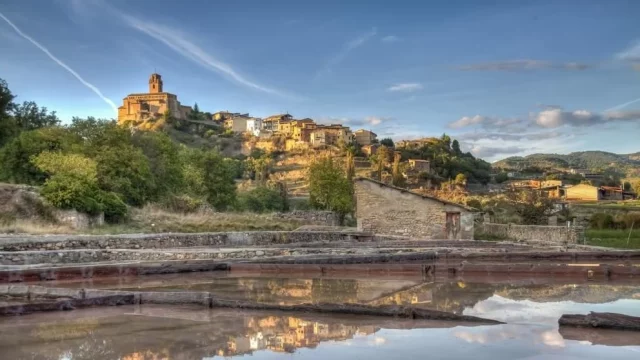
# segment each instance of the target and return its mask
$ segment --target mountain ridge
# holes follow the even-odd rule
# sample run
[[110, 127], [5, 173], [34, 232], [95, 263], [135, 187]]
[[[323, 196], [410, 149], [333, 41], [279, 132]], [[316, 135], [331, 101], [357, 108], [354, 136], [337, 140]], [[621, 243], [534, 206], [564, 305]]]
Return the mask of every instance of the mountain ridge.
[[578, 168], [601, 172], [608, 169], [614, 169], [624, 173], [627, 176], [640, 176], [640, 152], [625, 154], [618, 154], [610, 152], [596, 150], [573, 152], [567, 154], [541, 153], [532, 154], [525, 156], [512, 156], [492, 163], [492, 167], [504, 170], [521, 170], [527, 168], [536, 168], [544, 170]]

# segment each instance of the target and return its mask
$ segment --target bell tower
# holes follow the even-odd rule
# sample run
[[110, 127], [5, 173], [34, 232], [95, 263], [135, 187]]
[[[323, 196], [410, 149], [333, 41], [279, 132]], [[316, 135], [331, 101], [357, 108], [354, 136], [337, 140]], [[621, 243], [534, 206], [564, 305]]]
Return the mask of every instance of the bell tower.
[[162, 93], [163, 91], [163, 83], [160, 75], [156, 73], [152, 73], [150, 77], [149, 82], [149, 93]]

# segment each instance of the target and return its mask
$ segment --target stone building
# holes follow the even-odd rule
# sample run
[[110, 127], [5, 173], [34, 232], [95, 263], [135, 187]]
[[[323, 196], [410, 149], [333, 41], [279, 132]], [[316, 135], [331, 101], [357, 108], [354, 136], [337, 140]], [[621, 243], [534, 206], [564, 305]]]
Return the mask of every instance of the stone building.
[[276, 114], [278, 115], [274, 115], [264, 118], [263, 121], [263, 129], [266, 130], [270, 131], [274, 131], [274, 132], [279, 130], [279, 123], [282, 121], [290, 121], [293, 119], [292, 115], [288, 114]]
[[224, 127], [231, 130], [236, 133], [243, 133], [247, 131], [248, 127], [248, 122], [253, 118], [243, 115], [234, 116], [224, 121]]
[[340, 124], [333, 124], [329, 125], [317, 125], [317, 127], [310, 132], [310, 142], [313, 147], [318, 147], [326, 145], [330, 145], [349, 144], [353, 143], [353, 134], [348, 126], [346, 127]]
[[292, 126], [292, 133], [291, 137], [297, 141], [310, 142], [310, 137], [311, 131], [317, 127], [316, 123], [311, 119], [307, 118], [300, 120], [293, 120], [291, 124]]
[[408, 190], [395, 187], [367, 178], [356, 178], [354, 183], [356, 204], [356, 214], [358, 230], [379, 234], [398, 235], [428, 239], [448, 239], [452, 240], [473, 239], [474, 229], [474, 216], [473, 209], [440, 199], [415, 193]]
[[409, 168], [417, 172], [425, 172], [430, 173], [430, 162], [429, 160], [417, 159], [410, 159], [408, 160]]
[[370, 145], [376, 142], [377, 138], [377, 134], [376, 134], [371, 131], [363, 129], [359, 129], [354, 132], [355, 142], [361, 146]]
[[192, 110], [189, 106], [180, 105], [176, 95], [164, 91], [161, 75], [155, 73], [150, 75], [149, 84], [149, 93], [138, 93], [130, 94], [123, 99], [123, 105], [118, 108], [118, 124], [131, 124], [135, 125], [137, 123], [160, 118], [167, 112], [176, 119], [186, 119], [188, 115]]

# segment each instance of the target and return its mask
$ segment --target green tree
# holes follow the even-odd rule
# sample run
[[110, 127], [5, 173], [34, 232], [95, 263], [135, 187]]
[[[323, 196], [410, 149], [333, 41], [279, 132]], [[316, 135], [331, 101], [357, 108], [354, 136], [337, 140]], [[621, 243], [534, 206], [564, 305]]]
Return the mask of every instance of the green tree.
[[329, 157], [325, 157], [316, 161], [309, 166], [309, 185], [310, 203], [315, 208], [333, 211], [339, 214], [342, 223], [345, 216], [353, 210], [353, 188], [352, 183], [347, 180], [346, 174], [342, 171], [341, 167], [337, 164]]
[[451, 146], [452, 150], [456, 155], [460, 155], [462, 154], [458, 140], [453, 140]]
[[131, 205], [137, 206], [141, 206], [153, 197], [156, 184], [147, 159], [141, 150], [129, 144], [124, 144], [120, 146], [102, 146], [96, 154], [94, 158], [97, 164], [97, 177], [100, 188], [120, 195], [125, 202]]
[[392, 139], [390, 138], [382, 138], [384, 139], [380, 140], [380, 144], [390, 148], [392, 148], [394, 147], [394, 143]]
[[355, 150], [353, 147], [349, 147], [346, 153], [346, 173], [347, 179], [350, 183], [351, 182], [355, 175], [355, 165], [354, 154]]
[[53, 152], [45, 151], [32, 158], [32, 163], [42, 171], [50, 175], [42, 187], [41, 193], [48, 202], [57, 207], [65, 209], [75, 209], [81, 212], [92, 214], [104, 212], [107, 222], [116, 222], [124, 219], [127, 213], [127, 208], [123, 201], [114, 193], [106, 192], [99, 189], [97, 181], [97, 166], [96, 162], [80, 154], [65, 154], [61, 152]]
[[405, 185], [404, 182], [404, 178], [402, 172], [400, 168], [401, 153], [397, 151], [395, 152], [394, 153], [394, 158], [392, 170], [392, 184], [395, 186], [401, 187]]
[[151, 172], [153, 176], [153, 184], [155, 185], [150, 194], [151, 199], [157, 200], [180, 193], [184, 184], [183, 172], [182, 169], [183, 165], [179, 156], [180, 146], [173, 142], [167, 134], [160, 132], [137, 132], [132, 137], [132, 141], [133, 145], [142, 150], [148, 161]]
[[260, 186], [245, 193], [241, 193], [238, 197], [238, 209], [261, 213], [269, 211], [274, 212], [281, 212], [286, 211], [287, 207], [286, 198], [284, 198], [279, 190], [274, 189], [264, 186]]
[[458, 185], [465, 185], [467, 182], [467, 177], [462, 173], [458, 173], [455, 178], [454, 182]]
[[0, 79], [0, 147], [7, 143], [11, 138], [17, 134], [18, 129], [14, 119], [11, 115], [12, 110], [14, 105], [12, 100], [16, 97], [11, 92], [5, 80]]
[[20, 105], [16, 104], [13, 108], [13, 113], [14, 121], [21, 130], [31, 130], [59, 125], [60, 121], [57, 117], [55, 111], [49, 113], [46, 107], [39, 107], [34, 101], [26, 101]]
[[521, 217], [523, 224], [543, 224], [546, 222], [546, 218], [554, 208], [554, 201], [541, 192], [533, 190], [523, 190], [521, 191], [510, 191], [506, 193], [506, 199], [513, 211], [515, 213]]
[[633, 190], [639, 197], [640, 195], [640, 180], [636, 180], [632, 185]]
[[0, 151], [0, 181], [37, 185], [44, 183], [47, 176], [44, 172], [39, 169], [31, 162], [31, 158], [36, 156], [45, 151], [66, 151], [71, 149], [78, 145], [81, 141], [78, 137], [72, 134], [64, 128], [56, 127], [52, 127], [22, 132], [3, 147]]
[[499, 184], [504, 182], [508, 180], [508, 176], [507, 173], [503, 172], [499, 173], [494, 176], [495, 182]]
[[234, 171], [218, 152], [214, 151], [208, 151], [202, 154], [201, 163], [207, 200], [213, 207], [220, 211], [223, 211], [235, 203], [236, 198], [236, 185], [234, 179]]
[[382, 181], [382, 174], [384, 170], [385, 165], [388, 160], [389, 156], [389, 150], [386, 146], [382, 145], [377, 149], [374, 159], [376, 171], [378, 181]]

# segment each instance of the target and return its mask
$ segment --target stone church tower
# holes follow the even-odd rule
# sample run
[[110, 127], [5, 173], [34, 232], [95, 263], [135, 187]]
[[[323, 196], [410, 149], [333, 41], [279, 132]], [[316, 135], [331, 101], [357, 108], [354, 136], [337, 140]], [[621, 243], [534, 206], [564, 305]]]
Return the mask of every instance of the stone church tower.
[[179, 102], [176, 95], [163, 91], [163, 82], [160, 74], [152, 73], [149, 79], [149, 93], [136, 93], [130, 94], [123, 99], [123, 105], [118, 108], [118, 122], [123, 125], [136, 126], [143, 126], [142, 129], [151, 129], [159, 123], [153, 122], [147, 122], [147, 120], [160, 119], [167, 113], [176, 119], [187, 119], [188, 114], [192, 111], [191, 107], [182, 105]]
[[152, 73], [150, 77], [149, 82], [149, 93], [162, 93], [163, 91], [163, 83], [160, 75], [156, 73]]

